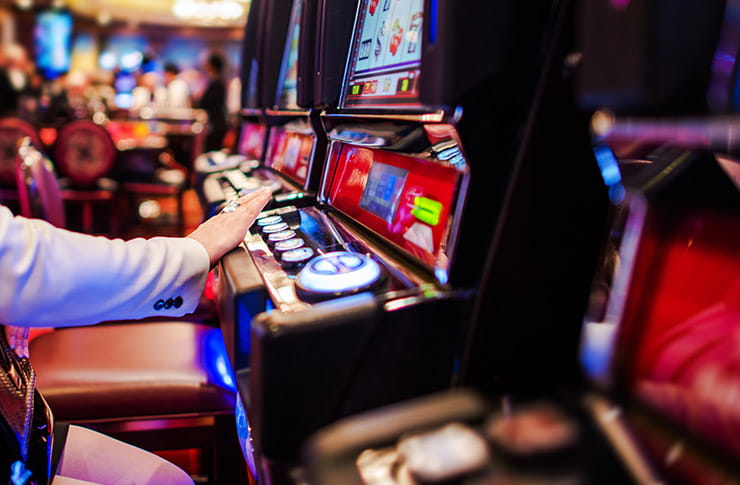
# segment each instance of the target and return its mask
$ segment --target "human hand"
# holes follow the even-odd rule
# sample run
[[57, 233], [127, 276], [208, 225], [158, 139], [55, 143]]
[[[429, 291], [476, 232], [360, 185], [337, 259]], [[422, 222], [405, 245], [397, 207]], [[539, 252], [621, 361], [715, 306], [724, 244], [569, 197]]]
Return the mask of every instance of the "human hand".
[[272, 196], [272, 192], [268, 189], [261, 189], [238, 199], [239, 206], [232, 212], [222, 212], [205, 221], [187, 236], [202, 244], [208, 254], [211, 267], [215, 265], [222, 256], [243, 241], [249, 228]]
[[19, 358], [29, 357], [29, 328], [27, 327], [4, 326], [6, 339], [11, 349], [13, 349]]

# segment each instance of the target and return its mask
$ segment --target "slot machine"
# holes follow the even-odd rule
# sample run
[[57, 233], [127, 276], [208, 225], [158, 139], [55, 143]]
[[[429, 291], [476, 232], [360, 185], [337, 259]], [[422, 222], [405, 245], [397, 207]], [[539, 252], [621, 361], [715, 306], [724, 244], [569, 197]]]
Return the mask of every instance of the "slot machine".
[[[737, 2], [670, 5], [655, 8], [655, 2], [589, 2], [580, 11], [581, 29], [599, 38], [606, 32], [632, 32], [631, 40], [613, 50], [619, 43], [583, 36], [585, 49], [601, 44], [607, 54], [584, 62], [581, 83], [578, 100], [587, 107], [598, 97], [600, 105], [622, 113], [677, 112], [667, 93], [677, 96], [675, 102], [693, 115], [691, 135], [710, 133], [707, 128], [725, 125], [712, 136], [685, 136], [685, 127], [671, 118], [655, 119], [628, 134], [617, 129], [616, 137], [599, 137], [592, 150], [610, 200], [608, 231], [603, 234], [601, 255], [594, 266], [577, 349], [573, 355], [585, 380], [527, 393], [522, 384], [505, 387], [503, 395], [499, 383], [476, 380], [478, 394], [461, 391], [432, 396], [349, 418], [317, 432], [303, 452], [309, 484], [448, 483], [470, 484], [487, 482], [600, 484], [605, 483], [668, 483], [683, 484], [732, 483], [740, 477], [737, 441], [737, 383], [738, 281], [740, 254], [740, 164], [735, 157], [709, 150], [731, 146], [733, 116], [718, 117], [705, 109], [701, 119], [694, 110], [704, 95], [711, 101], [724, 100], [724, 111], [731, 103], [736, 78], [722, 53], [738, 51], [737, 35], [729, 51], [724, 33], [737, 25]], [[676, 78], [651, 79], [633, 71], [620, 82], [608, 76], [600, 78], [600, 66], [619, 72], [618, 58], [632, 66], [635, 56], [654, 55], [665, 35], [656, 25], [695, 33], [704, 47], [703, 58], [657, 57], [641, 69], [662, 71], [657, 62], [694, 64], [689, 74], [681, 69]], [[700, 39], [705, 33], [718, 34], [716, 15], [696, 16], [695, 8], [724, 11], [725, 23], [717, 50]], [[495, 365], [487, 365], [489, 379], [496, 380]], [[674, 84], [670, 89], [660, 91], [658, 81]], [[687, 78], [705, 80], [689, 89]], [[716, 66], [711, 76], [704, 70]]]
[[[319, 118], [328, 143], [315, 204], [282, 206], [265, 211], [247, 236], [243, 247], [225, 256], [219, 267], [219, 299], [232, 309], [230, 318], [239, 335], [233, 347], [236, 375], [245, 412], [242, 428], [250, 431], [247, 454], [254, 452], [252, 470], [259, 480], [284, 481], [296, 463], [300, 446], [311, 432], [339, 417], [449, 387], [455, 376], [486, 248], [491, 244], [544, 59], [543, 34], [553, 20], [549, 1], [525, 8], [510, 0], [475, 6], [480, 15], [471, 20], [459, 2], [423, 2], [419, 0], [362, 1], [349, 18], [354, 20], [338, 105], [323, 109]], [[340, 2], [325, 0], [318, 9], [316, 66], [328, 61], [337, 46], [325, 31]], [[487, 48], [483, 58], [479, 48], [485, 40]]]
[[[246, 24], [242, 56], [242, 103], [239, 132], [234, 153], [223, 151], [205, 153], [198, 160], [202, 178], [202, 201], [209, 215], [214, 214], [224, 202], [264, 187], [269, 188], [275, 196], [269, 205], [301, 204], [303, 198], [312, 196], [312, 179], [308, 174], [316, 150], [322, 150], [308, 121], [310, 111], [297, 106], [298, 92], [313, 91], [308, 87], [298, 88], [299, 58], [307, 58], [301, 65], [310, 65], [310, 39], [304, 34], [303, 42], [306, 46], [301, 48], [301, 24], [313, 18], [310, 11], [305, 12], [304, 2], [297, 0], [278, 2], [252, 2]], [[304, 102], [311, 108], [311, 96], [306, 96]], [[310, 75], [303, 75], [307, 82]]]
[[[681, 72], [675, 79], [665, 76], [640, 84], [631, 76], [606, 104], [603, 80], [592, 72], [601, 63], [594, 57], [581, 86], [586, 107], [596, 99], [612, 112], [596, 146], [597, 159], [610, 164], [619, 156], [621, 173], [627, 192], [623, 202], [617, 207], [583, 328], [580, 360], [587, 376], [598, 390], [623, 409], [625, 427], [651, 475], [669, 483], [694, 484], [738, 480], [740, 450], [729, 436], [736, 434], [738, 401], [734, 394], [738, 384], [736, 365], [739, 353], [730, 343], [738, 331], [738, 271], [740, 267], [740, 169], [734, 141], [737, 79], [735, 64], [740, 41], [737, 30], [738, 1], [704, 2], [699, 21], [697, 5], [687, 2], [655, 9], [639, 1], [628, 11], [614, 11], [597, 4], [583, 13], [595, 21], [583, 26], [585, 39], [592, 25], [631, 26], [643, 43], [659, 45], [651, 54], [670, 46], [660, 43], [664, 30], [650, 31], [631, 19], [636, 15], [649, 16], [654, 24], [690, 29], [692, 48], [682, 60], [666, 54], [657, 59]], [[652, 98], [651, 110], [634, 109], [633, 100]], [[615, 52], [622, 63], [629, 59], [627, 52]], [[597, 418], [616, 407], [604, 406]], [[660, 89], [663, 97], [649, 94]]]
[[680, 484], [731, 483], [740, 478], [740, 449], [737, 445], [737, 360], [736, 335], [740, 328], [740, 272], [740, 163], [700, 151], [683, 149], [678, 159], [664, 150], [651, 156], [651, 165], [635, 167], [633, 161], [618, 161], [610, 149], [597, 145], [599, 162], [618, 175], [623, 197], [616, 204], [608, 237], [593, 281], [591, 299], [585, 314], [578, 357], [590, 384], [575, 391], [562, 390], [535, 397], [512, 394], [494, 397], [465, 389], [431, 395], [343, 419], [312, 435], [303, 451], [307, 483], [327, 485], [422, 484], [471, 484], [497, 480], [531, 484], [565, 483], [582, 485], [667, 483]]
[[[284, 0], [263, 6], [262, 14], [253, 13], [262, 26], [273, 26], [269, 39], [279, 39], [257, 50], [262, 55], [250, 54], [249, 43], [255, 39], [245, 34], [245, 64], [252, 55], [251, 66], [243, 76], [250, 86], [244, 93], [243, 103], [248, 106], [256, 102], [255, 90], [270, 101], [265, 108], [243, 110], [241, 153], [261, 160], [246, 173], [243, 166], [226, 170], [208, 178], [218, 188], [216, 202], [223, 204], [223, 194], [236, 197], [236, 193], [221, 190], [224, 176], [249, 181], [254, 188], [279, 181], [280, 187], [267, 207], [279, 210], [283, 206], [294, 208], [315, 204], [316, 189], [325, 160], [326, 138], [318, 119], [320, 108], [338, 97], [341, 84], [338, 80], [343, 65], [334, 58], [316, 61], [321, 79], [313, 73], [316, 14], [318, 1]], [[271, 308], [272, 300], [268, 297], [263, 277], [254, 272], [251, 259], [243, 251], [229, 259], [224, 283], [228, 288], [228, 295], [219, 301], [219, 311], [231, 360], [236, 370], [248, 366], [250, 325], [239, 325], [238, 322]], [[356, 4], [352, 2], [342, 2], [331, 9], [331, 25], [321, 28], [322, 39], [334, 46], [346, 46], [337, 50], [341, 53], [346, 51]]]

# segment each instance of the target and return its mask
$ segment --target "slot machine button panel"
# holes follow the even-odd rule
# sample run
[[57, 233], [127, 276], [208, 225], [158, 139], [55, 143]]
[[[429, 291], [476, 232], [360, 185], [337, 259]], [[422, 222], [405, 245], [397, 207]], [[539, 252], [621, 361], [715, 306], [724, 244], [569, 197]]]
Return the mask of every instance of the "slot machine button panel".
[[284, 231], [289, 230], [288, 224], [284, 222], [279, 222], [277, 223], [271, 224], [261, 227], [262, 232], [269, 237], [270, 234], [272, 234]]
[[276, 242], [274, 248], [275, 252], [279, 255], [284, 252], [294, 250], [304, 246], [305, 242], [302, 238], [294, 237], [295, 238], [280, 241]]
[[290, 229], [286, 230], [269, 234], [268, 239], [268, 245], [273, 246], [277, 243], [290, 240], [296, 238], [296, 232]]
[[300, 247], [300, 248], [289, 250], [284, 252], [281, 257], [283, 266], [287, 268], [294, 268], [303, 264], [304, 264], [314, 257], [315, 253], [310, 247]]
[[280, 215], [272, 215], [274, 216], [269, 216], [261, 218], [256, 221], [259, 228], [260, 227], [261, 228], [267, 226], [279, 223], [284, 221]]

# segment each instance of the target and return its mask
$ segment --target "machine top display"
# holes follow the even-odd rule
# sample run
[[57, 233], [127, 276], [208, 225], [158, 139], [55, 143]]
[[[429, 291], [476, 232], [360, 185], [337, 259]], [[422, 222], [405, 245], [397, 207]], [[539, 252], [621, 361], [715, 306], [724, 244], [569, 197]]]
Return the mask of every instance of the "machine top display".
[[354, 29], [352, 46], [346, 73], [341, 107], [346, 108], [366, 107], [377, 108], [406, 108], [420, 106], [418, 86], [421, 62], [421, 40], [423, 17], [423, 0], [363, 0], [360, 5]]

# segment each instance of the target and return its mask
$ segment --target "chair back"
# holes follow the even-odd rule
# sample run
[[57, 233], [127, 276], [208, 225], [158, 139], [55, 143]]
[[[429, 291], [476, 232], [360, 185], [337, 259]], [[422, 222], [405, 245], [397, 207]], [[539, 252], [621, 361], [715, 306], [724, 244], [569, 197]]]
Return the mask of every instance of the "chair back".
[[0, 187], [5, 188], [15, 188], [16, 180], [16, 161], [18, 145], [19, 141], [24, 137], [29, 137], [32, 144], [37, 147], [43, 146], [36, 128], [30, 123], [20, 118], [12, 117], [0, 118]]
[[68, 177], [71, 185], [79, 187], [93, 186], [101, 178], [110, 173], [114, 165], [116, 154], [115, 144], [110, 134], [104, 127], [89, 120], [75, 120], [62, 127], [59, 132], [53, 148], [53, 157], [61, 175]]
[[66, 223], [64, 205], [61, 190], [51, 161], [31, 143], [30, 138], [26, 137], [19, 142], [16, 160], [16, 176], [21, 212], [22, 216], [43, 219], [58, 227], [65, 227]]

